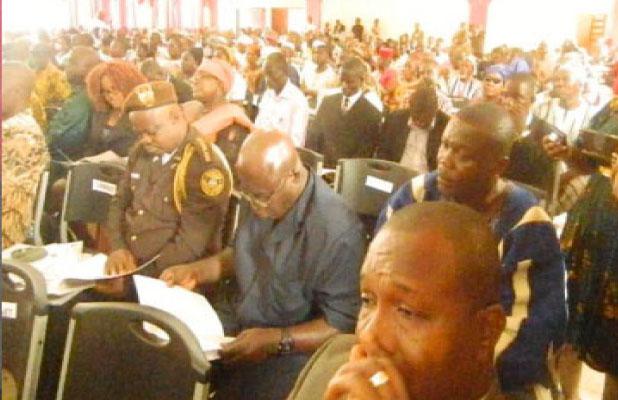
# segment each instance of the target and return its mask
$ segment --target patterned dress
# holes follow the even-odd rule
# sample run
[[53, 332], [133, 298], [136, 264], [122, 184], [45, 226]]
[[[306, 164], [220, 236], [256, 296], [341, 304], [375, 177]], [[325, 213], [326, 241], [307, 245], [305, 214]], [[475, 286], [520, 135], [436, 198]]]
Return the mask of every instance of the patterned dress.
[[21, 243], [25, 240], [27, 231], [32, 221], [33, 204], [40, 176], [46, 167], [49, 159], [46, 143], [41, 129], [33, 117], [31, 111], [28, 109], [2, 122], [2, 248], [4, 249], [16, 243]]

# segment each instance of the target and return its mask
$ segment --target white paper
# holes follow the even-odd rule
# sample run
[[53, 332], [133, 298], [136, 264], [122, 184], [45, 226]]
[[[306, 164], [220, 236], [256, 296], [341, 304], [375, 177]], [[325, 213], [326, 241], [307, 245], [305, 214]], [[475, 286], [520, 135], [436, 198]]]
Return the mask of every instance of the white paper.
[[[222, 324], [213, 308], [204, 296], [180, 287], [168, 287], [166, 283], [158, 279], [138, 275], [134, 275], [134, 279], [139, 301], [139, 303], [148, 306], [167, 312], [182, 321], [196, 337], [203, 351], [207, 353], [208, 358], [212, 360], [221, 348], [221, 344], [234, 339], [225, 338]], [[150, 332], [158, 336], [155, 329], [144, 327]]]
[[16, 319], [17, 317], [17, 303], [7, 302], [2, 302], [2, 319]]
[[111, 196], [115, 195], [117, 190], [117, 186], [114, 184], [100, 180], [96, 179], [92, 179], [92, 190], [98, 192], [107, 194]]
[[[47, 252], [47, 257], [29, 264], [40, 272], [46, 281], [47, 294], [51, 296], [61, 296], [76, 291], [85, 289], [94, 286], [96, 281], [114, 279], [134, 274], [140, 271], [158, 258], [158, 255], [130, 272], [116, 275], [109, 275], [105, 274], [106, 255], [102, 254], [91, 255], [82, 253], [83, 245], [83, 242], [52, 244], [44, 246]], [[14, 250], [31, 247], [27, 245], [16, 245], [2, 252], [3, 259], [11, 259], [11, 254]]]
[[387, 193], [392, 193], [394, 186], [393, 182], [388, 181], [375, 177], [371, 176], [367, 176], [366, 179], [365, 185], [374, 189]]

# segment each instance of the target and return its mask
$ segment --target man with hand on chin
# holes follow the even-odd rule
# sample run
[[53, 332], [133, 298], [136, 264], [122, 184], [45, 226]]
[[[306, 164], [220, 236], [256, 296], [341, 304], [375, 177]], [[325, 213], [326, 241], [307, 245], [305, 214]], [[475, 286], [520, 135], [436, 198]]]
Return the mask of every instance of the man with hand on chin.
[[500, 284], [501, 276], [497, 242], [480, 214], [456, 203], [435, 202], [408, 206], [399, 211], [384, 225], [371, 245], [361, 271], [361, 292], [362, 304], [355, 335], [340, 335], [332, 339], [317, 352], [304, 369], [288, 400], [314, 399], [413, 400], [493, 400], [499, 398], [494, 361], [494, 347], [505, 325], [505, 315], [500, 303]]

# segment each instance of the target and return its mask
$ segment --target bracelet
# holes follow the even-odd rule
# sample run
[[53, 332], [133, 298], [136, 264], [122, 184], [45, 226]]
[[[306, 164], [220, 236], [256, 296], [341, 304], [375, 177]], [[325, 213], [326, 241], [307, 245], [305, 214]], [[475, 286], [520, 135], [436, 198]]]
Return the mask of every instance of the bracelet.
[[281, 338], [277, 348], [277, 352], [278, 356], [290, 354], [294, 349], [295, 343], [290, 331], [287, 327], [281, 328]]

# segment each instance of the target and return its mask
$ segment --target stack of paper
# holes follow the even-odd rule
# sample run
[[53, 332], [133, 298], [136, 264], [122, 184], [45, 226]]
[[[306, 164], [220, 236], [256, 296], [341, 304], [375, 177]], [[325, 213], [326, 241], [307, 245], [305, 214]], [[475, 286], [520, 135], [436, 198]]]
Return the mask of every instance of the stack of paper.
[[[44, 246], [47, 254], [43, 259], [29, 263], [45, 277], [47, 293], [51, 296], [61, 296], [76, 291], [95, 286], [95, 281], [113, 279], [136, 273], [154, 261], [157, 257], [150, 260], [129, 273], [117, 275], [106, 275], [105, 270], [107, 256], [103, 254], [90, 255], [82, 253], [83, 247], [83, 242], [75, 242], [71, 243], [53, 244]], [[2, 252], [3, 259], [11, 260], [13, 251], [33, 246], [20, 244], [11, 247]]]
[[[160, 280], [134, 274], [134, 279], [140, 304], [152, 307], [169, 313], [183, 322], [196, 337], [202, 349], [206, 354], [209, 360], [217, 359], [221, 345], [234, 339], [224, 337], [223, 326], [215, 311], [204, 296], [180, 287], [168, 287], [166, 283]], [[161, 335], [150, 325], [144, 328], [155, 335]]]

